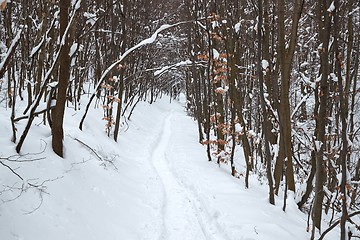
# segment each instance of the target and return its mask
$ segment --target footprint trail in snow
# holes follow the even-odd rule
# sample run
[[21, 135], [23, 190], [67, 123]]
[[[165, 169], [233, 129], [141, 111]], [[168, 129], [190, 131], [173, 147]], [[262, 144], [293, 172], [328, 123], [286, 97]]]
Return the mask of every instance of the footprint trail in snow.
[[167, 163], [172, 159], [168, 159], [166, 153], [172, 132], [171, 127], [171, 120], [174, 113], [170, 113], [165, 120], [164, 126], [152, 155], [152, 161], [162, 183], [164, 188], [164, 196], [162, 209], [163, 221], [163, 230], [158, 239], [174, 240], [193, 239], [201, 239], [218, 240], [225, 239], [222, 234], [203, 209], [199, 200], [193, 192], [181, 183], [171, 171]]

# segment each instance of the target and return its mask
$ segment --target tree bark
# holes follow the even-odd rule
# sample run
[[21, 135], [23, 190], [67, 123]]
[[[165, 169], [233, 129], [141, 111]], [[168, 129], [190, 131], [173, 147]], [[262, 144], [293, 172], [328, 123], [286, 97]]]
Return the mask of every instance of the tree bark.
[[319, 112], [315, 115], [316, 125], [316, 139], [314, 139], [315, 154], [316, 160], [316, 170], [315, 177], [316, 175], [315, 188], [315, 196], [311, 214], [313, 222], [313, 236], [314, 234], [315, 228], [321, 230], [322, 209], [324, 194], [323, 186], [325, 182], [326, 173], [324, 159], [324, 151], [326, 142], [325, 139], [325, 134], [326, 120], [328, 116], [327, 109], [328, 111], [327, 105], [329, 93], [328, 74], [329, 76], [329, 50], [330, 28], [331, 24], [329, 15], [327, 11], [327, 6], [326, 2], [319, 2], [318, 16], [319, 28], [319, 37], [323, 47], [320, 49], [321, 75], [320, 86], [318, 95], [319, 99]]
[[266, 165], [266, 169], [269, 186], [269, 203], [275, 205], [274, 190], [272, 172], [271, 166], [272, 166], [271, 156], [269, 144], [270, 144], [270, 135], [271, 125], [268, 118], [268, 113], [266, 109], [265, 103], [264, 90], [264, 85], [262, 65], [262, 47], [263, 41], [261, 32], [263, 25], [263, 15], [262, 13], [263, 9], [262, 0], [258, 0], [259, 13], [258, 34], [258, 58], [257, 71], [259, 79], [260, 98], [260, 102], [263, 119], [262, 124], [262, 129], [264, 137], [265, 153]]
[[[63, 124], [65, 108], [66, 98], [66, 92], [70, 76], [70, 58], [69, 54], [70, 50], [70, 47], [68, 39], [62, 39], [65, 40], [59, 44], [63, 44], [63, 50], [60, 54], [60, 58], [59, 63], [60, 67], [59, 71], [58, 90], [56, 101], [56, 105], [52, 113], [52, 146], [53, 150], [58, 156], [63, 157]], [[61, 0], [60, 3], [60, 34], [61, 38], [64, 36], [66, 28], [68, 27], [69, 19], [69, 12], [70, 0]]]
[[301, 16], [303, 5], [303, 0], [296, 0], [294, 6], [294, 14], [292, 20], [291, 32], [290, 36], [289, 45], [287, 50], [285, 44], [285, 0], [277, 0], [278, 16], [279, 42], [280, 67], [281, 77], [280, 102], [279, 112], [280, 128], [280, 138], [279, 155], [276, 163], [274, 175], [275, 179], [275, 186], [276, 192], [278, 192], [282, 173], [284, 168], [284, 164], [286, 164], [286, 168], [285, 176], [287, 179], [288, 189], [295, 192], [295, 184], [292, 159], [292, 148], [291, 131], [290, 108], [289, 96], [291, 73], [291, 68], [296, 44], [298, 24]]
[[[347, 171], [348, 173], [347, 164], [348, 147], [347, 128], [347, 122], [348, 102], [347, 98], [344, 93], [343, 79], [341, 71], [342, 59], [338, 41], [339, 26], [339, 15], [338, 11], [339, 5], [339, 1], [335, 0], [334, 2], [335, 8], [334, 13], [334, 45], [336, 58], [335, 63], [335, 67], [336, 73], [338, 80], [338, 84], [340, 104], [341, 133], [342, 147], [340, 154], [341, 176], [341, 181], [340, 185], [342, 214], [340, 222], [341, 235], [340, 240], [346, 240], [346, 222], [348, 218], [347, 203], [347, 193], [346, 188], [347, 184]], [[350, 0], [349, 2], [351, 5], [352, 1]], [[345, 82], [348, 83], [348, 81]], [[347, 86], [344, 87], [347, 88]]]
[[[116, 117], [115, 122], [114, 135], [114, 139], [117, 143], [118, 140], [118, 136], [120, 128], [122, 105], [123, 101], [124, 83], [124, 77], [125, 71], [124, 67], [121, 66], [119, 72], [119, 76], [118, 99]], [[127, 25], [125, 15], [127, 10], [126, 8], [127, 4], [127, 0], [124, 0], [123, 5], [124, 6], [122, 16], [121, 23], [122, 37], [121, 42], [122, 40], [121, 47], [121, 56], [125, 51], [127, 43], [126, 27]]]

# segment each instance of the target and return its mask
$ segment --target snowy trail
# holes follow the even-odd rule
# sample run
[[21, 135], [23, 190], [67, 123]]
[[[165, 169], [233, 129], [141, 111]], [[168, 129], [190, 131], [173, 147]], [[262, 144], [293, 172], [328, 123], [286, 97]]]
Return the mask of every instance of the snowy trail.
[[166, 117], [163, 129], [152, 155], [152, 161], [164, 187], [164, 200], [162, 209], [163, 221], [164, 224], [160, 239], [167, 239], [171, 240], [184, 239], [204, 239], [209, 240], [214, 239], [225, 239], [222, 232], [212, 221], [205, 210], [202, 207], [200, 201], [194, 193], [188, 188], [172, 173], [168, 163], [169, 159], [168, 158], [167, 151], [172, 132], [171, 120], [174, 115], [173, 111]]
[[[66, 159], [59, 159], [49, 146], [40, 156], [45, 160], [34, 163], [17, 163], [13, 165], [26, 179], [34, 179], [39, 182], [45, 181], [47, 187], [41, 207], [31, 214], [23, 214], [36, 208], [41, 200], [37, 191], [27, 191], [13, 201], [4, 204], [1, 200], [14, 199], [17, 195], [12, 190], [0, 193], [0, 240], [48, 240], [50, 235], [52, 240], [108, 240], [121, 239], [154, 240], [269, 240], [289, 239], [298, 240], [311, 239], [306, 230], [307, 215], [300, 212], [292, 196], [288, 200], [286, 213], [282, 209], [283, 196], [276, 197], [276, 206], [269, 205], [267, 197], [269, 187], [260, 183], [255, 174], [250, 176], [250, 189], [245, 189], [242, 176], [238, 179], [231, 176], [230, 166], [223, 164], [219, 167], [215, 162], [208, 163], [205, 147], [198, 143], [198, 125], [184, 110], [186, 99], [184, 95], [178, 102], [169, 103], [169, 98], [164, 98], [151, 105], [140, 101], [127, 129], [123, 131], [118, 143], [104, 133], [103, 129], [102, 110], [89, 112], [90, 121], [84, 125], [85, 131], [79, 131], [77, 124], [81, 119], [81, 115], [69, 111], [65, 120], [66, 124], [65, 133]], [[44, 150], [44, 142], [51, 147], [51, 135], [47, 126], [41, 124], [43, 118], [36, 118], [38, 127], [28, 135], [33, 139], [41, 139], [41, 141], [28, 141], [24, 146], [24, 151], [29, 152]], [[115, 159], [116, 169], [97, 159], [91, 151], [73, 139], [81, 139], [107, 159]], [[12, 185], [19, 180], [7, 169], [0, 167], [0, 183]], [[5, 132], [4, 136], [11, 136], [12, 128], [7, 124], [8, 112], [0, 110], [0, 132]], [[7, 137], [0, 138], [3, 154], [7, 156], [14, 154], [14, 147]], [[243, 173], [246, 166], [240, 146], [235, 154], [238, 172]], [[329, 233], [329, 240], [339, 239], [337, 232]], [[48, 180], [60, 177], [55, 181]]]

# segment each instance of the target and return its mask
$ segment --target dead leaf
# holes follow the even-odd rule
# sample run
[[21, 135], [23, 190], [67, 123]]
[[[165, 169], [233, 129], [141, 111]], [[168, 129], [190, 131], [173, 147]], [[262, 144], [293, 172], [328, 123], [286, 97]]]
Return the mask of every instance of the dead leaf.
[[2, 0], [0, 5], [0, 9], [1, 11], [5, 11], [6, 6], [7, 2], [6, 0]]

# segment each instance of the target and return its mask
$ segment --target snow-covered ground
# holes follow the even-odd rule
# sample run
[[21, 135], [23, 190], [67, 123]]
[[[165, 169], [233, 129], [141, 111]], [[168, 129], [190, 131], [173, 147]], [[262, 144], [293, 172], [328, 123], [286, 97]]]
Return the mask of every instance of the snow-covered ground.
[[[82, 132], [77, 128], [82, 112], [67, 110], [65, 122], [65, 160], [55, 156], [51, 150], [51, 135], [48, 127], [41, 124], [42, 118], [36, 119], [21, 153], [33, 153], [33, 155], [25, 155], [20, 159], [43, 158], [37, 161], [16, 163], [8, 161], [3, 162], [13, 167], [29, 184], [44, 184], [43, 192], [31, 188], [19, 195], [17, 188], [22, 184], [16, 176], [4, 167], [0, 166], [0, 177], [1, 189], [5, 190], [0, 193], [0, 240], [103, 240], [162, 239], [176, 240], [197, 239], [219, 240], [226, 239], [249, 240], [310, 239], [306, 229], [307, 216], [298, 210], [293, 200], [289, 199], [286, 213], [282, 211], [282, 199], [277, 199], [277, 206], [269, 205], [267, 198], [267, 186], [259, 184], [255, 177], [250, 179], [250, 189], [245, 189], [243, 179], [232, 178], [226, 165], [220, 168], [215, 164], [207, 161], [205, 148], [198, 143], [196, 123], [186, 115], [181, 104], [175, 101], [170, 105], [168, 97], [164, 98], [151, 105], [140, 102], [131, 118], [122, 129], [118, 143], [107, 137], [104, 131], [101, 111], [91, 110]], [[8, 119], [10, 112], [0, 109], [0, 157], [5, 158], [14, 154], [14, 145], [10, 143], [11, 131]], [[20, 134], [26, 122], [21, 121], [17, 126]], [[243, 159], [238, 158], [238, 163], [243, 165]], [[327, 239], [338, 239], [329, 235]]]

